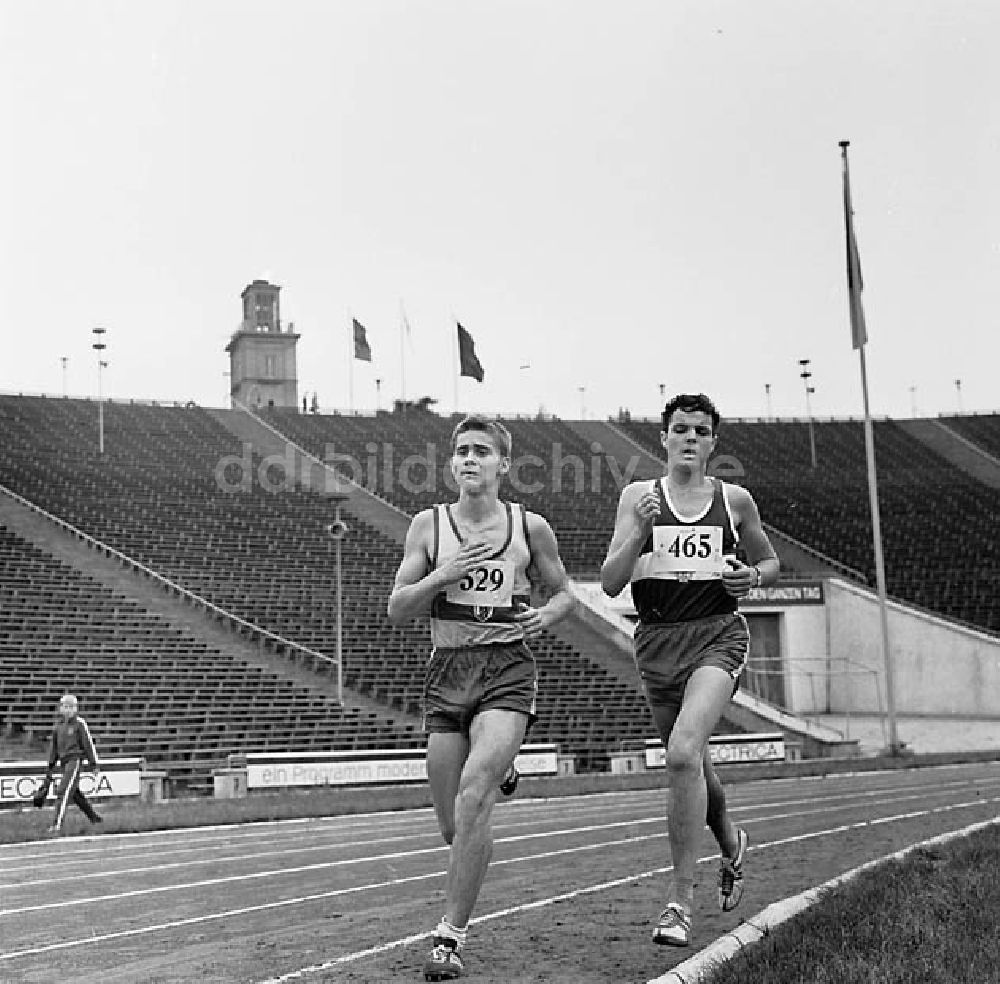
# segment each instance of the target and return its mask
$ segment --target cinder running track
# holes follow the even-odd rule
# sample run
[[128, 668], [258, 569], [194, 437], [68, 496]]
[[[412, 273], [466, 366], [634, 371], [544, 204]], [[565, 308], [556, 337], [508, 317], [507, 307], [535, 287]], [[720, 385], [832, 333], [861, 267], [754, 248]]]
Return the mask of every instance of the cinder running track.
[[[6, 984], [48, 984], [73, 978], [76, 984], [232, 984], [418, 981], [428, 933], [442, 913], [446, 856], [429, 809], [373, 815], [0, 845], [0, 980]], [[733, 817], [751, 836], [744, 904], [730, 915], [717, 911], [715, 900], [716, 847], [705, 831], [692, 948], [677, 950], [654, 946], [649, 937], [670, 875], [662, 792], [641, 791], [502, 803], [496, 809], [494, 859], [479, 901], [465, 957], [470, 982], [641, 983], [659, 975], [762, 907], [913, 842], [1000, 815], [1000, 762], [731, 784], [728, 796]]]

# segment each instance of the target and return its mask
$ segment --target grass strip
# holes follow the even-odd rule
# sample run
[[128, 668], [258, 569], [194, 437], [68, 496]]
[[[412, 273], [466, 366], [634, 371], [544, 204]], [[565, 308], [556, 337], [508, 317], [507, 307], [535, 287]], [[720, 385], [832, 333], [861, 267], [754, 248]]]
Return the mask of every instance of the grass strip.
[[993, 825], [955, 840], [916, 849], [903, 858], [889, 861], [823, 893], [820, 902], [767, 933], [761, 941], [745, 950], [711, 974], [711, 984], [744, 984], [752, 980], [786, 984], [910, 984], [932, 982], [952, 984], [983, 984], [1000, 980], [1000, 937], [997, 933], [997, 915], [1000, 911], [1000, 826]]

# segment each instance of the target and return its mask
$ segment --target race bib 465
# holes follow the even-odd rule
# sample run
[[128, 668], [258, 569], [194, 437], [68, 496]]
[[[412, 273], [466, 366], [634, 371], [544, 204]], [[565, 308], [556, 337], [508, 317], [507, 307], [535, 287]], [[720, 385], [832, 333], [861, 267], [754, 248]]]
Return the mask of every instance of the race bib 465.
[[649, 575], [667, 578], [702, 580], [720, 577], [726, 566], [723, 551], [723, 529], [718, 526], [695, 526], [664, 525], [653, 527], [653, 553], [648, 557]]

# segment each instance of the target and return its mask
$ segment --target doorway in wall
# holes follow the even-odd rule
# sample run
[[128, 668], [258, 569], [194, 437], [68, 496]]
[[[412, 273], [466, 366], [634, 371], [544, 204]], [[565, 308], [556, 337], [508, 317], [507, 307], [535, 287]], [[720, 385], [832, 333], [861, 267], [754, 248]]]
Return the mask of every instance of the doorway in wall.
[[781, 659], [780, 614], [762, 614], [745, 614], [750, 634], [750, 652], [747, 667], [741, 680], [741, 686], [745, 691], [779, 707], [786, 707], [784, 671]]

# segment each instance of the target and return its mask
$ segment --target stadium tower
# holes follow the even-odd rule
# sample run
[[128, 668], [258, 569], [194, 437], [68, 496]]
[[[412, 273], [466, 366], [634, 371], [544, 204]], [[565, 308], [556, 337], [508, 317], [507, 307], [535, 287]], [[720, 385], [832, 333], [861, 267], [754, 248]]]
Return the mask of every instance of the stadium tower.
[[287, 331], [283, 331], [280, 316], [279, 286], [260, 279], [256, 279], [242, 290], [243, 316], [239, 327], [225, 347], [230, 356], [230, 390], [234, 408], [238, 403], [251, 407], [283, 407], [296, 408], [298, 404], [296, 363], [296, 345], [300, 335], [294, 334], [294, 325], [289, 323]]

